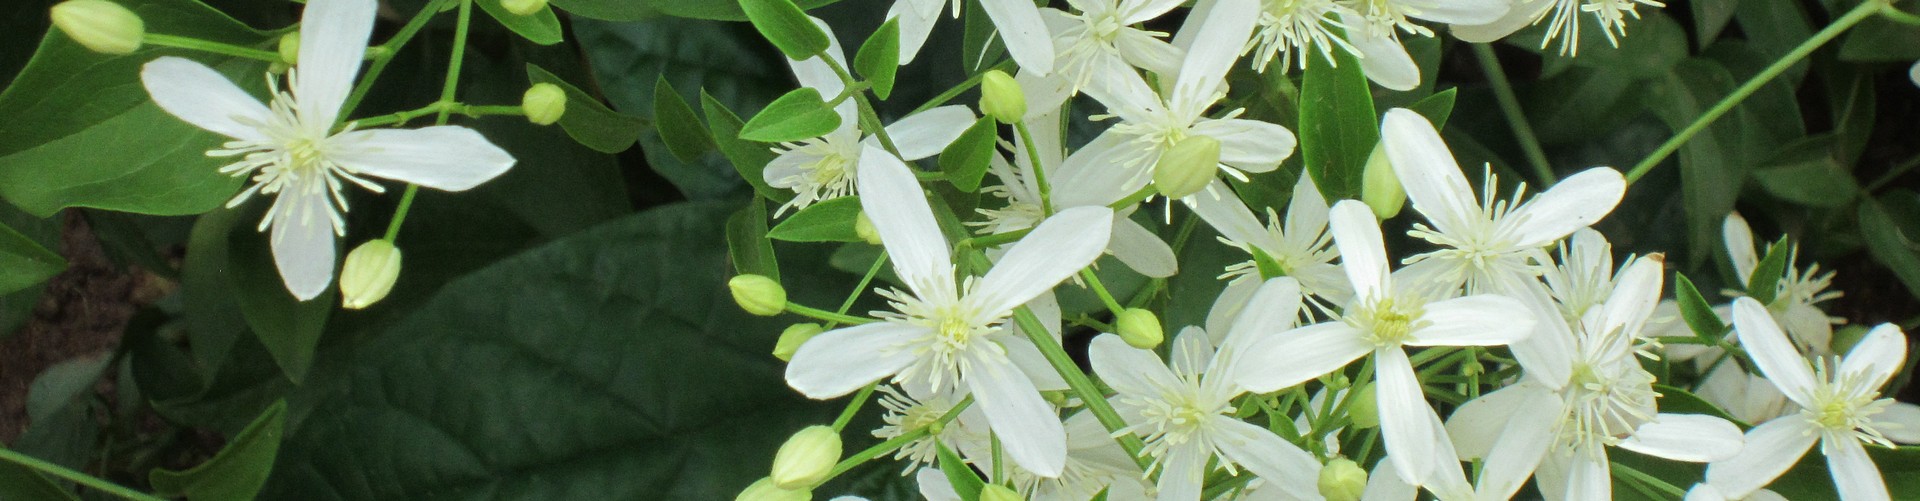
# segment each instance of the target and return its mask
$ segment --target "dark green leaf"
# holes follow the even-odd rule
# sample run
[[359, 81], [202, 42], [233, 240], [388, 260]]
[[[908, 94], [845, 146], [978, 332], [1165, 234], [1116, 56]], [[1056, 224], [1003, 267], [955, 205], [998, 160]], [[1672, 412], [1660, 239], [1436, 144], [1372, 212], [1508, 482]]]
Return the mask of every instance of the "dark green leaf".
[[563, 41], [562, 29], [558, 19], [549, 6], [544, 5], [537, 11], [528, 15], [518, 15], [508, 11], [501, 4], [502, 0], [475, 0], [476, 4], [489, 15], [511, 31], [536, 44], [543, 45], [554, 45]]
[[28, 389], [25, 408], [27, 420], [31, 425], [10, 447], [14, 450], [72, 469], [83, 469], [93, 461], [99, 450], [100, 426], [92, 406], [95, 385], [110, 367], [110, 357], [102, 353], [60, 361], [34, 377]]
[[567, 110], [558, 123], [571, 137], [583, 145], [604, 153], [618, 153], [631, 147], [641, 134], [644, 123], [641, 119], [616, 112], [608, 108], [593, 96], [566, 82], [555, 75], [536, 65], [529, 63], [526, 67], [531, 83], [550, 83], [560, 87], [567, 93]]
[[1366, 161], [1379, 141], [1379, 128], [1367, 79], [1357, 59], [1346, 51], [1333, 50], [1335, 61], [1329, 62], [1316, 50], [1303, 76], [1301, 87], [1301, 114], [1299, 132], [1299, 152], [1308, 171], [1323, 194], [1330, 200], [1356, 199], [1360, 197]]
[[1858, 215], [1868, 250], [1874, 259], [1889, 268], [1915, 298], [1920, 298], [1920, 245], [1915, 244], [1917, 236], [1903, 231], [1888, 214], [1881, 201], [1868, 200], [1860, 204]]
[[1698, 338], [1717, 344], [1727, 331], [1727, 326], [1721, 321], [1708, 302], [1692, 281], [1683, 274], [1675, 273], [1675, 295], [1684, 321]]
[[977, 501], [980, 497], [985, 483], [973, 469], [944, 444], [936, 441], [936, 450], [939, 466], [951, 485], [953, 489], [962, 501]]
[[[614, 21], [637, 21], [664, 15], [687, 18], [728, 21], [748, 21], [738, 2], [727, 0], [552, 0], [553, 4], [575, 14], [595, 19]], [[834, 3], [840, 0], [800, 0], [798, 4], [807, 10]]]
[[[1740, 25], [1746, 40], [1770, 60], [1779, 60], [1814, 35], [1814, 28], [1800, 2], [1758, 1], [1743, 1], [1735, 9], [1735, 19]], [[1782, 75], [1782, 80], [1796, 85], [1807, 72], [1809, 62], [1802, 60]]]
[[232, 285], [241, 315], [290, 380], [300, 383], [311, 365], [314, 352], [329, 316], [337, 300], [337, 289], [330, 287], [320, 297], [301, 303], [288, 292], [271, 256], [267, 234], [253, 231], [253, 223], [266, 208], [256, 203], [252, 209], [214, 211], [201, 217], [194, 227], [188, 247], [195, 250], [220, 246], [226, 251], [227, 261], [221, 269]]
[[196, 501], [244, 501], [254, 499], [271, 472], [280, 446], [286, 415], [286, 402], [282, 400], [274, 404], [236, 435], [213, 457], [200, 465], [184, 471], [153, 469], [148, 479], [160, 495], [171, 497], [185, 496]]
[[699, 118], [662, 74], [654, 88], [654, 124], [662, 140], [674, 156], [685, 162], [693, 162], [702, 154], [713, 149], [715, 146], [706, 129], [702, 126]]
[[12, 462], [0, 462], [0, 499], [46, 501], [80, 501], [77, 496], [55, 483], [46, 476], [35, 470]]
[[[1920, 58], [1920, 26], [1907, 25], [1875, 16], [1864, 21], [1849, 30], [1840, 48], [1839, 56], [1841, 60], [1853, 62], [1889, 62], [1910, 63]], [[1905, 10], [1911, 10], [1916, 4], [1908, 2]]]
[[763, 201], [756, 199], [749, 202], [747, 207], [735, 213], [729, 219], [727, 225], [727, 238], [730, 256], [736, 271], [740, 274], [755, 274], [768, 277], [778, 282], [780, 278], [779, 264], [768, 236], [767, 213]]
[[791, 0], [738, 0], [741, 8], [750, 22], [766, 39], [778, 48], [789, 58], [795, 60], [805, 60], [822, 53], [829, 48], [831, 41], [824, 31], [817, 25]]
[[22, 290], [37, 284], [57, 274], [66, 268], [66, 261], [58, 255], [44, 248], [26, 236], [0, 223], [0, 294], [7, 294]]
[[854, 69], [871, 85], [875, 96], [882, 100], [888, 99], [894, 85], [899, 63], [899, 30], [897, 18], [886, 21], [861, 45], [854, 59]]
[[836, 111], [825, 102], [817, 90], [810, 88], [799, 88], [784, 95], [769, 104], [742, 126], [739, 138], [763, 142], [779, 142], [794, 141], [817, 137], [830, 133], [840, 126], [841, 118]]
[[1458, 88], [1451, 88], [1422, 99], [1407, 106], [1407, 108], [1424, 116], [1438, 129], [1444, 128], [1453, 110]]
[[1721, 418], [1743, 426], [1747, 425], [1732, 416], [1726, 411], [1706, 401], [1702, 398], [1682, 388], [1659, 384], [1654, 384], [1653, 389], [1660, 394], [1659, 409], [1660, 413], [1703, 414]]
[[777, 240], [800, 242], [853, 242], [862, 241], [854, 228], [861, 209], [858, 196], [846, 196], [812, 204], [788, 217], [769, 232], [768, 236]]
[[1861, 190], [1851, 173], [1833, 156], [1836, 138], [1830, 134], [1806, 138], [1789, 145], [1764, 167], [1753, 171], [1753, 177], [1767, 192], [1792, 202], [1813, 207], [1843, 207], [1851, 203]]
[[[991, 117], [981, 117], [942, 151], [937, 160], [938, 164], [948, 180], [956, 187], [965, 192], [972, 192], [978, 189], [988, 169], [995, 151], [998, 129], [998, 123]], [[1024, 155], [1024, 152], [1015, 152], [1016, 155]]]
[[764, 178], [764, 167], [775, 157], [766, 144], [739, 138], [739, 132], [743, 124], [739, 118], [716, 99], [702, 91], [702, 106], [707, 116], [708, 123], [719, 150], [745, 181], [762, 197], [777, 202], [784, 202], [793, 198], [793, 192], [772, 188]]
[[[1677, 153], [1682, 194], [1688, 230], [1688, 261], [1694, 265], [1705, 262], [1719, 243], [1721, 224], [1726, 214], [1732, 212], [1746, 173], [1742, 155], [1748, 146], [1742, 135], [1744, 113], [1738, 108], [1689, 140]], [[1676, 65], [1673, 73], [1651, 87], [1643, 101], [1646, 108], [1674, 131], [1682, 130], [1703, 112], [1734, 89], [1735, 81], [1725, 68], [1710, 60], [1693, 58]]]
[[1745, 285], [1747, 295], [1763, 304], [1770, 304], [1774, 301], [1778, 285], [1783, 278], [1789, 264], [1789, 260], [1794, 252], [1788, 240], [1784, 238], [1771, 245], [1764, 256], [1760, 260]]
[[1739, 0], [1697, 0], [1690, 2], [1695, 28], [1696, 44], [1703, 47], [1708, 45], [1718, 37], [1720, 33], [1732, 19]]

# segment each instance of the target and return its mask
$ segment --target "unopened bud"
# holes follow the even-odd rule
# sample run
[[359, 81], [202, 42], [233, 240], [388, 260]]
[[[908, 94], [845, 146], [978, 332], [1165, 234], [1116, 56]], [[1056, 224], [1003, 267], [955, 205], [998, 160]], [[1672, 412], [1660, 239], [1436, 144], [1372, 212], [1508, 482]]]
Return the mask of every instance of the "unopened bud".
[[530, 87], [523, 96], [522, 108], [529, 121], [537, 125], [550, 125], [557, 122], [565, 114], [568, 99], [565, 91], [556, 85], [549, 83], [537, 83]]
[[1218, 168], [1222, 145], [1217, 139], [1202, 135], [1194, 135], [1180, 140], [1161, 155], [1154, 169], [1153, 180], [1160, 193], [1170, 198], [1181, 198], [1197, 193], [1213, 182]]
[[729, 280], [728, 285], [734, 299], [745, 311], [758, 316], [774, 316], [784, 311], [787, 300], [786, 291], [779, 283], [766, 276], [751, 274], [741, 274]]
[[402, 267], [402, 253], [390, 240], [378, 239], [366, 242], [349, 253], [344, 262], [339, 283], [343, 308], [351, 310], [362, 309], [378, 302], [387, 296], [396, 282]]
[[776, 454], [770, 478], [777, 487], [790, 490], [808, 490], [825, 481], [829, 473], [841, 457], [842, 443], [838, 432], [829, 426], [815, 425], [806, 428], [795, 434], [781, 446]]
[[51, 22], [69, 37], [94, 52], [118, 55], [129, 54], [139, 49], [145, 34], [143, 21], [138, 15], [120, 4], [107, 0], [69, 0], [51, 7]]
[[855, 223], [855, 231], [857, 236], [869, 244], [877, 246], [882, 245], [881, 238], [869, 217], [863, 211], [858, 213]]
[[808, 323], [803, 323], [790, 326], [781, 333], [772, 355], [783, 361], [790, 361], [792, 357], [803, 344], [820, 333], [824, 332], [824, 328], [820, 324]]
[[1017, 123], [1023, 120], [1027, 110], [1027, 106], [1024, 93], [1017, 81], [1006, 73], [999, 70], [991, 70], [983, 75], [980, 85], [982, 95], [980, 105], [981, 111], [986, 115], [1002, 123]]
[[1378, 219], [1384, 220], [1391, 218], [1400, 212], [1406, 199], [1406, 193], [1395, 172], [1386, 154], [1383, 143], [1376, 146], [1370, 155], [1363, 171], [1362, 201], [1369, 206]]
[[1348, 406], [1348, 414], [1354, 426], [1362, 429], [1375, 427], [1379, 425], [1379, 421], [1375, 391], [1375, 385], [1368, 384], [1349, 392], [1346, 398], [1351, 402]]
[[778, 486], [769, 478], [763, 478], [750, 485], [736, 496], [735, 501], [810, 501], [813, 493], [808, 489], [788, 490]]
[[278, 49], [278, 53], [282, 63], [289, 65], [296, 64], [299, 52], [300, 36], [299, 32], [291, 32], [282, 36], [279, 41]]
[[981, 501], [1025, 501], [1023, 497], [1013, 490], [1004, 486], [997, 484], [988, 484], [983, 486], [978, 499]]
[[502, 8], [515, 15], [524, 16], [531, 15], [546, 7], [548, 0], [500, 0]]
[[1128, 345], [1141, 349], [1153, 349], [1160, 345], [1164, 339], [1163, 329], [1159, 320], [1155, 314], [1148, 310], [1136, 308], [1131, 308], [1123, 311], [1116, 316], [1115, 326], [1118, 334]]
[[1368, 479], [1368, 473], [1355, 462], [1345, 458], [1336, 458], [1325, 465], [1318, 478], [1318, 491], [1328, 501], [1358, 501], [1364, 492]]

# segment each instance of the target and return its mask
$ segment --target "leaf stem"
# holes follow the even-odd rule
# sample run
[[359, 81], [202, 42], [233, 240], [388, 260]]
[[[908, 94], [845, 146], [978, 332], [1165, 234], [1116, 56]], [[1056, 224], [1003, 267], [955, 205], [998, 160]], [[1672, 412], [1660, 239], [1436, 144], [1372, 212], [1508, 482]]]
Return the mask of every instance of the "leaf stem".
[[[859, 465], [893, 451], [907, 444], [930, 435], [929, 425], [912, 430], [856, 453], [840, 461], [830, 472], [826, 481], [846, 472]], [[966, 398], [940, 417], [937, 423], [944, 426], [951, 422], [973, 403], [973, 397], [970, 393]]]
[[1087, 283], [1089, 289], [1093, 291], [1107, 308], [1116, 316], [1123, 314], [1125, 307], [1118, 302], [1090, 268], [1084, 268], [1079, 272], [1079, 276]]
[[370, 49], [371, 64], [368, 70], [363, 74], [341, 109], [340, 116], [349, 116], [362, 101], [373, 84], [402, 47], [407, 43], [437, 14], [458, 0], [436, 0], [424, 7], [385, 43]]
[[785, 307], [786, 312], [820, 320], [841, 324], [856, 325], [871, 323], [873, 319], [859, 317], [827, 311], [798, 304], [799, 303], [788, 302]]
[[[854, 289], [843, 302], [836, 313], [843, 315], [850, 309], [860, 295], [867, 290], [871, 282], [887, 261], [886, 253], [881, 253]], [[839, 322], [829, 321], [823, 329], [832, 330]]]
[[1554, 183], [1557, 179], [1533, 130], [1522, 110], [1515, 93], [1493, 49], [1488, 44], [1472, 44], [1474, 52], [1495, 93], [1497, 102], [1521, 147], [1531, 167], [1542, 182], [1548, 184]]
[[442, 101], [429, 104], [420, 108], [361, 119], [352, 121], [355, 127], [372, 127], [394, 125], [403, 125], [415, 118], [432, 114], [443, 113], [474, 117], [497, 115], [524, 115], [524, 109], [518, 105], [474, 105], [448, 101]]
[[1024, 146], [1025, 152], [1028, 155], [1041, 200], [1042, 214], [1050, 216], [1055, 212], [1050, 200], [1050, 186], [1045, 168], [1034, 140], [1025, 122], [1021, 121], [1012, 124]]
[[866, 401], [870, 398], [880, 383], [876, 382], [868, 385], [859, 392], [848, 404], [834, 422], [832, 426], [836, 433], [843, 431], [845, 427], [853, 418]]
[[125, 499], [140, 501], [164, 501], [163, 499], [122, 486], [30, 456], [8, 449], [0, 448], [0, 460], [5, 460], [98, 490]]
[[[972, 75], [967, 79], [947, 90], [937, 95], [932, 99], [913, 110], [909, 115], [916, 114], [945, 104], [966, 91], [978, 86], [987, 71], [982, 71]], [[1006, 60], [988, 69], [1005, 71], [1013, 69], [1015, 62], [1011, 60]]]
[[878, 117], [866, 95], [865, 89], [839, 61], [824, 52], [815, 55], [831, 68], [849, 90], [862, 89], [852, 94], [857, 106], [862, 129], [866, 130], [877, 138], [885, 150], [904, 160], [903, 156]]
[[279, 63], [283, 62], [278, 52], [258, 49], [188, 37], [153, 33], [147, 33], [141, 38], [144, 44], [201, 51], [274, 63]]
[[1130, 432], [1120, 433], [1128, 426], [1089, 378], [1076, 364], [1027, 307], [1022, 306], [1015, 309], [1014, 320], [1035, 345], [1053, 368], [1058, 372], [1087, 408], [1108, 431], [1116, 433], [1115, 439], [1144, 472], [1152, 466], [1152, 460], [1144, 455], [1144, 444], [1138, 436]]
[[1686, 497], [1686, 491], [1672, 484], [1653, 476], [1617, 462], [1611, 462], [1611, 470], [1619, 475], [1636, 481], [1642, 484], [1659, 490], [1677, 499]]
[[[459, 0], [459, 9], [448, 67], [438, 103], [447, 103], [454, 102], [471, 22], [472, 0]], [[386, 232], [386, 240], [392, 242], [396, 240], [400, 229], [409, 212], [419, 188], [416, 184], [409, 183], [404, 191], [400, 205], [397, 207]], [[451, 110], [443, 107], [439, 110], [435, 121], [436, 125], [446, 125]], [[428, 5], [429, 10], [435, 5]]]

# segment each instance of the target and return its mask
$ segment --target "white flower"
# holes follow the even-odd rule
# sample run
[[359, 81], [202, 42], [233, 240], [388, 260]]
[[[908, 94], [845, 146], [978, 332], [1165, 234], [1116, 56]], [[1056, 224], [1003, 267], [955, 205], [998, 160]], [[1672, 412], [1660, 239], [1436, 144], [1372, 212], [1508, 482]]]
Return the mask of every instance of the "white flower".
[[1766, 489], [1761, 489], [1740, 498], [1730, 498], [1726, 496], [1716, 488], [1708, 484], [1700, 483], [1693, 486], [1685, 495], [1684, 501], [1727, 501], [1731, 499], [1739, 501], [1789, 501], [1785, 497]]
[[[865, 136], [858, 126], [857, 105], [851, 98], [835, 106], [841, 122], [837, 129], [821, 137], [782, 144], [772, 150], [777, 154], [763, 170], [763, 177], [770, 187], [793, 190], [796, 196], [775, 211], [776, 218], [789, 210], [802, 209], [816, 202], [856, 194], [858, 177], [855, 173], [867, 148], [881, 146], [878, 136]], [[970, 109], [959, 105], [937, 107], [905, 118], [885, 128], [905, 162], [937, 155], [972, 125], [976, 118]], [[818, 56], [801, 61], [787, 60], [802, 87], [814, 89], [826, 100], [843, 93], [845, 85], [836, 72]], [[827, 33], [831, 44], [825, 53], [844, 66], [844, 52], [830, 27], [816, 17], [811, 20]]]
[[1588, 311], [1606, 301], [1614, 292], [1615, 273], [1611, 245], [1601, 233], [1590, 228], [1583, 228], [1576, 231], [1562, 243], [1560, 257], [1558, 265], [1544, 270], [1543, 278], [1563, 317], [1568, 320], [1578, 320]]
[[[1272, 259], [1286, 276], [1293, 277], [1300, 282], [1303, 293], [1323, 306], [1345, 304], [1352, 296], [1352, 289], [1339, 267], [1330, 263], [1338, 254], [1327, 231], [1328, 205], [1309, 176], [1302, 174], [1294, 187], [1284, 219], [1271, 209], [1267, 210], [1267, 222], [1264, 226], [1239, 198], [1231, 195], [1193, 197], [1193, 211], [1220, 233], [1222, 242], [1252, 254], [1257, 251]], [[1257, 264], [1251, 260], [1228, 266], [1219, 278], [1231, 280], [1209, 313], [1208, 332], [1218, 338], [1224, 336], [1226, 324], [1220, 322], [1230, 321], [1261, 281]]]
[[[1340, 369], [1358, 358], [1371, 354], [1376, 368], [1376, 401], [1386, 450], [1395, 463], [1396, 471], [1411, 485], [1425, 485], [1433, 469], [1460, 468], [1449, 451], [1443, 459], [1437, 454], [1448, 440], [1433, 409], [1426, 402], [1418, 379], [1403, 347], [1504, 345], [1527, 338], [1535, 321], [1519, 302], [1503, 296], [1478, 295], [1435, 301], [1389, 274], [1389, 266], [1378, 225], [1370, 209], [1362, 202], [1347, 200], [1334, 205], [1329, 221], [1343, 261], [1342, 266], [1356, 293], [1336, 320], [1277, 333], [1268, 333], [1249, 342], [1241, 359], [1260, 362], [1236, 365], [1236, 381], [1251, 391], [1267, 393], [1292, 386]], [[1441, 479], [1454, 477], [1443, 471], [1437, 475]]]
[[1862, 442], [1892, 448], [1894, 438], [1911, 439], [1920, 426], [1920, 408], [1880, 397], [1879, 389], [1901, 368], [1905, 360], [1907, 340], [1897, 327], [1885, 323], [1869, 331], [1844, 358], [1818, 357], [1810, 364], [1786, 337], [1765, 307], [1749, 297], [1734, 300], [1733, 324], [1754, 364], [1799, 410], [1756, 426], [1746, 433], [1746, 450], [1737, 457], [1709, 464], [1705, 482], [1730, 498], [1745, 497], [1783, 474], [1818, 441], [1841, 499], [1854, 501], [1890, 499], [1879, 471], [1862, 446]]
[[1139, 68], [1164, 75], [1172, 75], [1180, 66], [1184, 53], [1163, 39], [1168, 34], [1134, 27], [1160, 17], [1179, 5], [1182, 0], [1067, 0], [1078, 13], [1071, 13], [1051, 8], [1041, 8], [1040, 13], [1053, 33], [1052, 44], [1056, 59], [1053, 73], [1022, 71], [1018, 77], [1027, 93], [1030, 114], [1057, 110], [1064, 100], [1092, 82], [1118, 78]]
[[[976, 208], [987, 220], [966, 224], [979, 227], [982, 234], [1002, 233], [1027, 229], [1037, 224], [1044, 215], [1038, 181], [1023, 141], [1016, 140], [1009, 149], [1015, 160], [1011, 164], [998, 153], [990, 159], [990, 168], [1002, 183], [982, 190], [1006, 201], [1006, 205], [998, 209]], [[1109, 187], [1077, 182], [1062, 173], [1072, 173], [1061, 168], [1064, 150], [1060, 144], [1060, 120], [1056, 112], [1040, 115], [1028, 124], [1043, 165], [1056, 170], [1047, 171], [1050, 181], [1050, 198], [1055, 211], [1076, 207], [1109, 206], [1131, 193], [1117, 193]], [[1108, 251], [1130, 268], [1146, 276], [1161, 278], [1172, 276], [1179, 270], [1177, 260], [1172, 250], [1156, 233], [1130, 218], [1134, 208], [1126, 206], [1115, 213]]]
[[[933, 425], [954, 408], [958, 401], [951, 390], [918, 395], [913, 388], [901, 388], [890, 385], [881, 385], [878, 390], [880, 394], [878, 400], [884, 411], [882, 418], [884, 424], [872, 432], [873, 436], [884, 441]], [[952, 443], [962, 433], [959, 422], [941, 426], [939, 433], [931, 433], [919, 439], [911, 441], [895, 450], [893, 457], [906, 463], [902, 475], [910, 474], [923, 466], [937, 466], [937, 442]]]
[[327, 288], [334, 275], [334, 237], [345, 235], [346, 183], [377, 192], [385, 191], [370, 178], [390, 179], [448, 191], [464, 191], [504, 173], [516, 160], [471, 129], [452, 125], [410, 129], [355, 130], [351, 123], [336, 132], [341, 109], [356, 80], [374, 19], [375, 0], [311, 0], [301, 16], [299, 62], [287, 72], [287, 89], [268, 76], [273, 101], [266, 106], [205, 65], [178, 57], [161, 57], [144, 65], [140, 79], [156, 105], [183, 121], [232, 139], [207, 155], [241, 158], [219, 170], [237, 177], [249, 177], [252, 183], [226, 205], [233, 208], [256, 194], [276, 197], [258, 229], [271, 231], [271, 245], [277, 267], [289, 291], [301, 301], [314, 298]]
[[[1840, 291], [1828, 291], [1835, 272], [1820, 273], [1819, 264], [1812, 264], [1803, 273], [1794, 263], [1797, 259], [1797, 246], [1788, 254], [1786, 271], [1775, 286], [1775, 301], [1766, 305], [1774, 317], [1800, 349], [1816, 354], [1829, 353], [1833, 326], [1844, 323], [1844, 319], [1829, 316], [1819, 309], [1818, 304], [1843, 296]], [[1723, 236], [1730, 259], [1742, 286], [1751, 282], [1761, 256], [1756, 248], [1752, 231], [1746, 220], [1736, 212], [1728, 215], [1723, 224]], [[1739, 296], [1738, 292], [1726, 291], [1729, 296]]]
[[1231, 380], [1241, 344], [1255, 332], [1279, 331], [1292, 325], [1301, 301], [1298, 284], [1290, 278], [1276, 278], [1265, 283], [1251, 300], [1251, 309], [1235, 322], [1223, 347], [1216, 353], [1205, 333], [1196, 328], [1187, 328], [1176, 340], [1170, 364], [1161, 361], [1153, 352], [1134, 348], [1114, 334], [1104, 334], [1094, 339], [1088, 353], [1095, 372], [1117, 392], [1116, 407], [1130, 424], [1124, 431], [1141, 435], [1146, 445], [1143, 454], [1151, 456], [1158, 474], [1158, 500], [1199, 501], [1209, 465], [1214, 462], [1231, 472], [1241, 467], [1286, 490], [1301, 493], [1316, 493], [1320, 464], [1309, 454], [1261, 426], [1235, 419], [1232, 400], [1247, 391]]
[[788, 384], [808, 397], [820, 399], [838, 397], [885, 377], [902, 386], [934, 393], [950, 388], [973, 396], [1013, 461], [1040, 476], [1057, 477], [1065, 466], [1065, 436], [1053, 407], [1040, 396], [1033, 379], [1016, 366], [1004, 344], [1020, 341], [1005, 324], [1015, 308], [1044, 293], [1097, 258], [1107, 243], [1113, 213], [1107, 208], [1077, 208], [1056, 213], [1010, 249], [984, 277], [957, 282], [954, 260], [912, 171], [899, 160], [868, 145], [857, 173], [865, 189], [860, 200], [907, 291], [882, 291], [897, 312], [875, 312], [884, 321], [832, 330], [807, 341], [795, 354], [785, 373]]
[[[1124, 499], [1144, 500], [1149, 486], [1143, 480], [1141, 470], [1092, 413], [1083, 411], [1069, 416], [1064, 422], [1068, 453], [1062, 474], [1054, 478], [1040, 477], [1010, 461], [1002, 470], [1005, 482], [1026, 499], [1040, 500], [1063, 499], [1090, 499], [1103, 490], [1109, 490], [1109, 499], [1118, 501]], [[988, 472], [995, 471], [991, 441], [985, 434], [972, 434], [959, 441], [949, 442], [964, 461]], [[981, 420], [978, 412], [970, 410], [962, 413], [961, 421]], [[948, 481], [942, 474], [937, 481], [946, 485]]]
[[1344, 0], [1347, 11], [1338, 13], [1349, 43], [1360, 51], [1362, 65], [1370, 79], [1388, 89], [1409, 91], [1420, 83], [1419, 69], [1407, 53], [1399, 38], [1401, 32], [1431, 37], [1433, 33], [1430, 29], [1413, 23], [1412, 19], [1451, 24], [1474, 24], [1494, 21], [1507, 14], [1511, 8], [1507, 0]]
[[1531, 341], [1544, 346], [1541, 358], [1521, 360], [1530, 378], [1466, 403], [1448, 419], [1447, 426], [1463, 459], [1485, 459], [1477, 491], [1482, 498], [1509, 499], [1538, 468], [1537, 480], [1548, 499], [1611, 499], [1611, 482], [1607, 448], [1613, 446], [1678, 461], [1703, 462], [1726, 459], [1741, 452], [1740, 429], [1724, 419], [1702, 415], [1658, 413], [1652, 376], [1635, 357], [1635, 341], [1658, 301], [1662, 285], [1662, 261], [1655, 256], [1629, 262], [1611, 296], [1570, 324], [1558, 317], [1559, 309], [1538, 283], [1519, 292], [1540, 320]]
[[1253, 67], [1263, 73], [1277, 56], [1283, 71], [1293, 63], [1296, 52], [1300, 53], [1297, 66], [1304, 70], [1311, 58], [1305, 54], [1310, 49], [1317, 49], [1329, 61], [1333, 60], [1332, 52], [1336, 47], [1359, 56], [1359, 50], [1332, 32], [1330, 28], [1341, 27], [1339, 14], [1351, 11], [1334, 0], [1262, 0], [1257, 29], [1247, 48], [1252, 52]]
[[1386, 112], [1382, 127], [1382, 142], [1412, 205], [1427, 221], [1408, 233], [1443, 248], [1407, 259], [1406, 263], [1444, 288], [1465, 285], [1469, 292], [1500, 291], [1509, 284], [1531, 281], [1542, 272], [1538, 264], [1549, 261], [1540, 249], [1606, 216], [1620, 200], [1626, 187], [1623, 176], [1611, 168], [1592, 168], [1563, 180], [1548, 191], [1523, 204], [1524, 184], [1510, 200], [1495, 200], [1492, 191], [1497, 184], [1489, 171], [1485, 185], [1487, 191], [1478, 202], [1450, 151], [1430, 122], [1414, 111], [1397, 108]]
[[[1025, 70], [1042, 75], [1052, 72], [1056, 58], [1051, 34], [1035, 3], [1029, 0], [981, 0], [980, 4], [992, 22], [1012, 59]], [[904, 65], [912, 62], [927, 40], [940, 13], [948, 4], [948, 0], [896, 0], [887, 14], [887, 19], [897, 19], [900, 32], [900, 64]], [[951, 14], [958, 18], [963, 0], [953, 0]]]
[[1700, 384], [1697, 394], [1704, 400], [1727, 411], [1729, 415], [1744, 422], [1753, 423], [1762, 422], [1782, 415], [1789, 411], [1787, 398], [1769, 380], [1758, 375], [1746, 373], [1736, 362], [1728, 361], [1722, 363], [1706, 375]]
[[1540, 42], [1540, 48], [1544, 49], [1558, 38], [1563, 42], [1559, 52], [1563, 55], [1577, 55], [1581, 25], [1580, 12], [1591, 13], [1612, 46], [1618, 47], [1618, 38], [1626, 35], [1626, 17], [1640, 18], [1635, 8], [1641, 4], [1662, 9], [1666, 4], [1655, 0], [1519, 0], [1513, 9], [1492, 22], [1478, 23], [1454, 23], [1452, 31], [1457, 38], [1474, 43], [1488, 43], [1505, 37], [1527, 26], [1537, 24], [1551, 15], [1552, 19]]

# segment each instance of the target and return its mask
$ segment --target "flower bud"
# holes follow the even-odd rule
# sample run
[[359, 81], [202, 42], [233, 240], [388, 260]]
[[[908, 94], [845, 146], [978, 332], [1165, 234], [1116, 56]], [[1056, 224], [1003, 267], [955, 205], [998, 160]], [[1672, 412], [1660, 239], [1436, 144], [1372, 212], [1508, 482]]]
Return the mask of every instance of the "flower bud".
[[1319, 493], [1328, 501], [1358, 501], [1365, 490], [1368, 479], [1368, 473], [1355, 462], [1345, 458], [1336, 458], [1326, 464], [1319, 474], [1318, 483]]
[[808, 323], [801, 323], [790, 326], [783, 331], [776, 344], [773, 355], [783, 361], [790, 361], [792, 357], [803, 344], [815, 336], [825, 331], [820, 324]]
[[396, 281], [402, 267], [402, 253], [390, 240], [378, 239], [366, 242], [349, 253], [344, 262], [339, 282], [343, 308], [351, 310], [362, 309], [378, 302], [388, 295]]
[[1351, 403], [1348, 406], [1348, 414], [1354, 426], [1362, 429], [1375, 427], [1379, 425], [1379, 420], [1374, 385], [1368, 384], [1349, 392], [1346, 398], [1351, 399]]
[[69, 37], [94, 52], [118, 55], [129, 54], [139, 49], [145, 34], [143, 21], [137, 14], [117, 3], [107, 0], [69, 0], [51, 7], [51, 22]]
[[285, 34], [280, 39], [278, 43], [278, 53], [282, 63], [289, 65], [296, 64], [298, 59], [300, 39], [300, 35], [297, 31]]
[[1386, 154], [1383, 143], [1376, 146], [1369, 157], [1363, 173], [1362, 199], [1372, 210], [1376, 217], [1383, 220], [1388, 219], [1398, 214], [1402, 208], [1406, 199], [1406, 193], [1398, 178]]
[[787, 300], [786, 292], [780, 284], [772, 279], [762, 275], [742, 274], [729, 279], [728, 285], [734, 299], [745, 311], [758, 316], [774, 316], [784, 311]]
[[980, 108], [984, 114], [1002, 123], [1017, 123], [1022, 121], [1027, 110], [1024, 93], [1015, 79], [1001, 70], [992, 70], [983, 75], [980, 85], [982, 94]]
[[807, 490], [825, 481], [829, 473], [841, 457], [842, 443], [838, 432], [829, 426], [815, 425], [806, 428], [795, 434], [781, 446], [776, 454], [770, 478], [776, 487], [791, 490]]
[[556, 122], [565, 114], [568, 99], [565, 91], [553, 84], [547, 83], [537, 83], [530, 87], [523, 96], [522, 108], [529, 121], [537, 125], [550, 125]]
[[1213, 182], [1219, 164], [1221, 145], [1217, 139], [1208, 136], [1194, 135], [1180, 140], [1161, 155], [1154, 169], [1153, 180], [1160, 193], [1170, 198], [1181, 198], [1197, 193]]
[[501, 6], [514, 15], [523, 16], [531, 15], [546, 7], [548, 0], [501, 0]]
[[1131, 346], [1141, 349], [1152, 349], [1160, 345], [1164, 338], [1163, 330], [1159, 320], [1155, 314], [1147, 310], [1136, 308], [1131, 308], [1123, 311], [1116, 316], [1115, 325], [1118, 335]]
[[736, 496], [735, 501], [810, 501], [813, 493], [808, 489], [789, 490], [781, 488], [773, 483], [770, 478], [763, 478], [750, 485]]
[[1018, 493], [1007, 487], [997, 484], [985, 484], [980, 492], [979, 501], [1026, 501]]
[[857, 214], [855, 225], [855, 231], [857, 236], [869, 244], [877, 246], [882, 245], [882, 241], [870, 218], [863, 211]]

